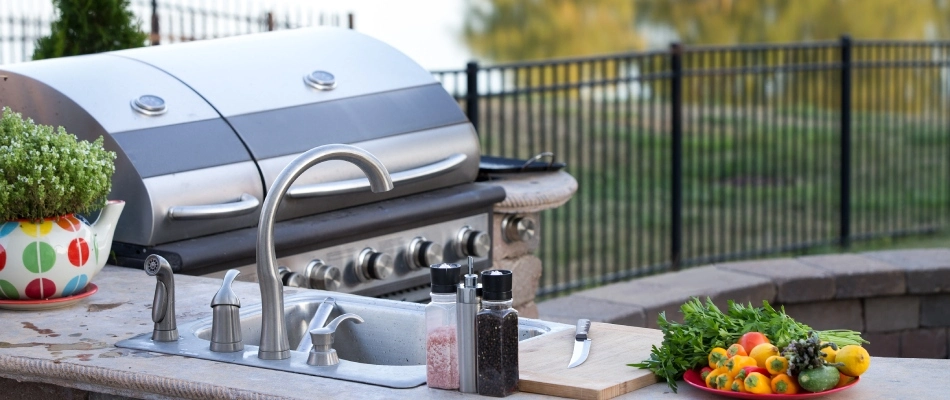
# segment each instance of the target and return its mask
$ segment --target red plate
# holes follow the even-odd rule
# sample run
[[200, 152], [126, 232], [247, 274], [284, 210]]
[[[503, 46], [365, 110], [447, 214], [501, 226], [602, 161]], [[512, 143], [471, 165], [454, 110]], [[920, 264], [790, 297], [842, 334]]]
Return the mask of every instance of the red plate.
[[779, 394], [759, 394], [743, 393], [713, 389], [706, 386], [699, 372], [692, 370], [687, 370], [684, 375], [684, 380], [690, 385], [700, 390], [731, 398], [746, 399], [799, 399], [814, 398], [841, 391], [849, 388], [857, 384], [861, 377], [859, 377], [849, 384], [839, 388], [835, 388], [822, 392], [813, 393], [807, 392], [793, 395]]
[[90, 296], [98, 291], [98, 286], [90, 282], [82, 292], [74, 295], [52, 299], [36, 300], [0, 300], [0, 309], [14, 310], [19, 311], [33, 311], [55, 309], [69, 306], [74, 304], [85, 298]]

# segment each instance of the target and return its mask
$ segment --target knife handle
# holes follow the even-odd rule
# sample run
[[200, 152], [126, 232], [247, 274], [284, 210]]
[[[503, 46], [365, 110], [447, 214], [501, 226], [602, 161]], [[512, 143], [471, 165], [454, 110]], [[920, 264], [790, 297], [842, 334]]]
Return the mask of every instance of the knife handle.
[[575, 340], [580, 341], [587, 340], [591, 322], [589, 319], [579, 319], [576, 326]]

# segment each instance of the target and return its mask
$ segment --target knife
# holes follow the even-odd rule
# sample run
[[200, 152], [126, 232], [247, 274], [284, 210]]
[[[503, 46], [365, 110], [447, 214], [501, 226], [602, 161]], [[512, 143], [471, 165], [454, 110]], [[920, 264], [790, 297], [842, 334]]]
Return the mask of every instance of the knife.
[[588, 319], [579, 319], [576, 326], [575, 339], [573, 353], [568, 368], [573, 368], [583, 363], [587, 359], [591, 344], [591, 339], [587, 336], [592, 322]]

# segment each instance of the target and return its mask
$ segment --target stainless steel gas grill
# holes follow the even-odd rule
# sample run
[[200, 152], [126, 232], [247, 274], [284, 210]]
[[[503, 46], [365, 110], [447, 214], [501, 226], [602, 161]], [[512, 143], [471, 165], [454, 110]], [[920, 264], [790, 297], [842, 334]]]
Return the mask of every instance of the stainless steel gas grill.
[[128, 202], [115, 234], [113, 263], [139, 268], [147, 254], [158, 253], [170, 261], [176, 273], [221, 276], [227, 268], [241, 268], [243, 279], [254, 280], [256, 228], [264, 195], [284, 166], [301, 153], [323, 144], [344, 143], [361, 147], [378, 157], [392, 174], [395, 190], [371, 194], [367, 180], [356, 166], [339, 160], [321, 163], [297, 178], [278, 210], [275, 237], [278, 257], [287, 284], [375, 296], [420, 300], [428, 296], [426, 271], [422, 267], [438, 261], [457, 262], [474, 255], [478, 270], [491, 266], [490, 207], [505, 197], [502, 188], [474, 182], [479, 166], [478, 140], [473, 128], [455, 102], [427, 71], [390, 46], [350, 30], [317, 28], [294, 30], [0, 66], [0, 102], [42, 124], [59, 125], [87, 140], [105, 136], [107, 148], [118, 153], [111, 197]]

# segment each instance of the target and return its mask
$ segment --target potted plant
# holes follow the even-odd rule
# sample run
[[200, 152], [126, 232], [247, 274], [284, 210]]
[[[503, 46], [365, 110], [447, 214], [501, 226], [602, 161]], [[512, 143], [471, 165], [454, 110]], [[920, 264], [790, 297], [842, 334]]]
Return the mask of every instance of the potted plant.
[[[109, 253], [115, 225], [124, 206], [122, 201], [106, 201], [114, 171], [115, 153], [104, 149], [102, 136], [94, 142], [82, 141], [63, 129], [39, 125], [4, 106], [0, 120], [0, 300], [38, 300], [75, 295], [83, 292], [92, 277], [102, 269]], [[97, 222], [90, 224], [75, 214], [102, 209]]]

